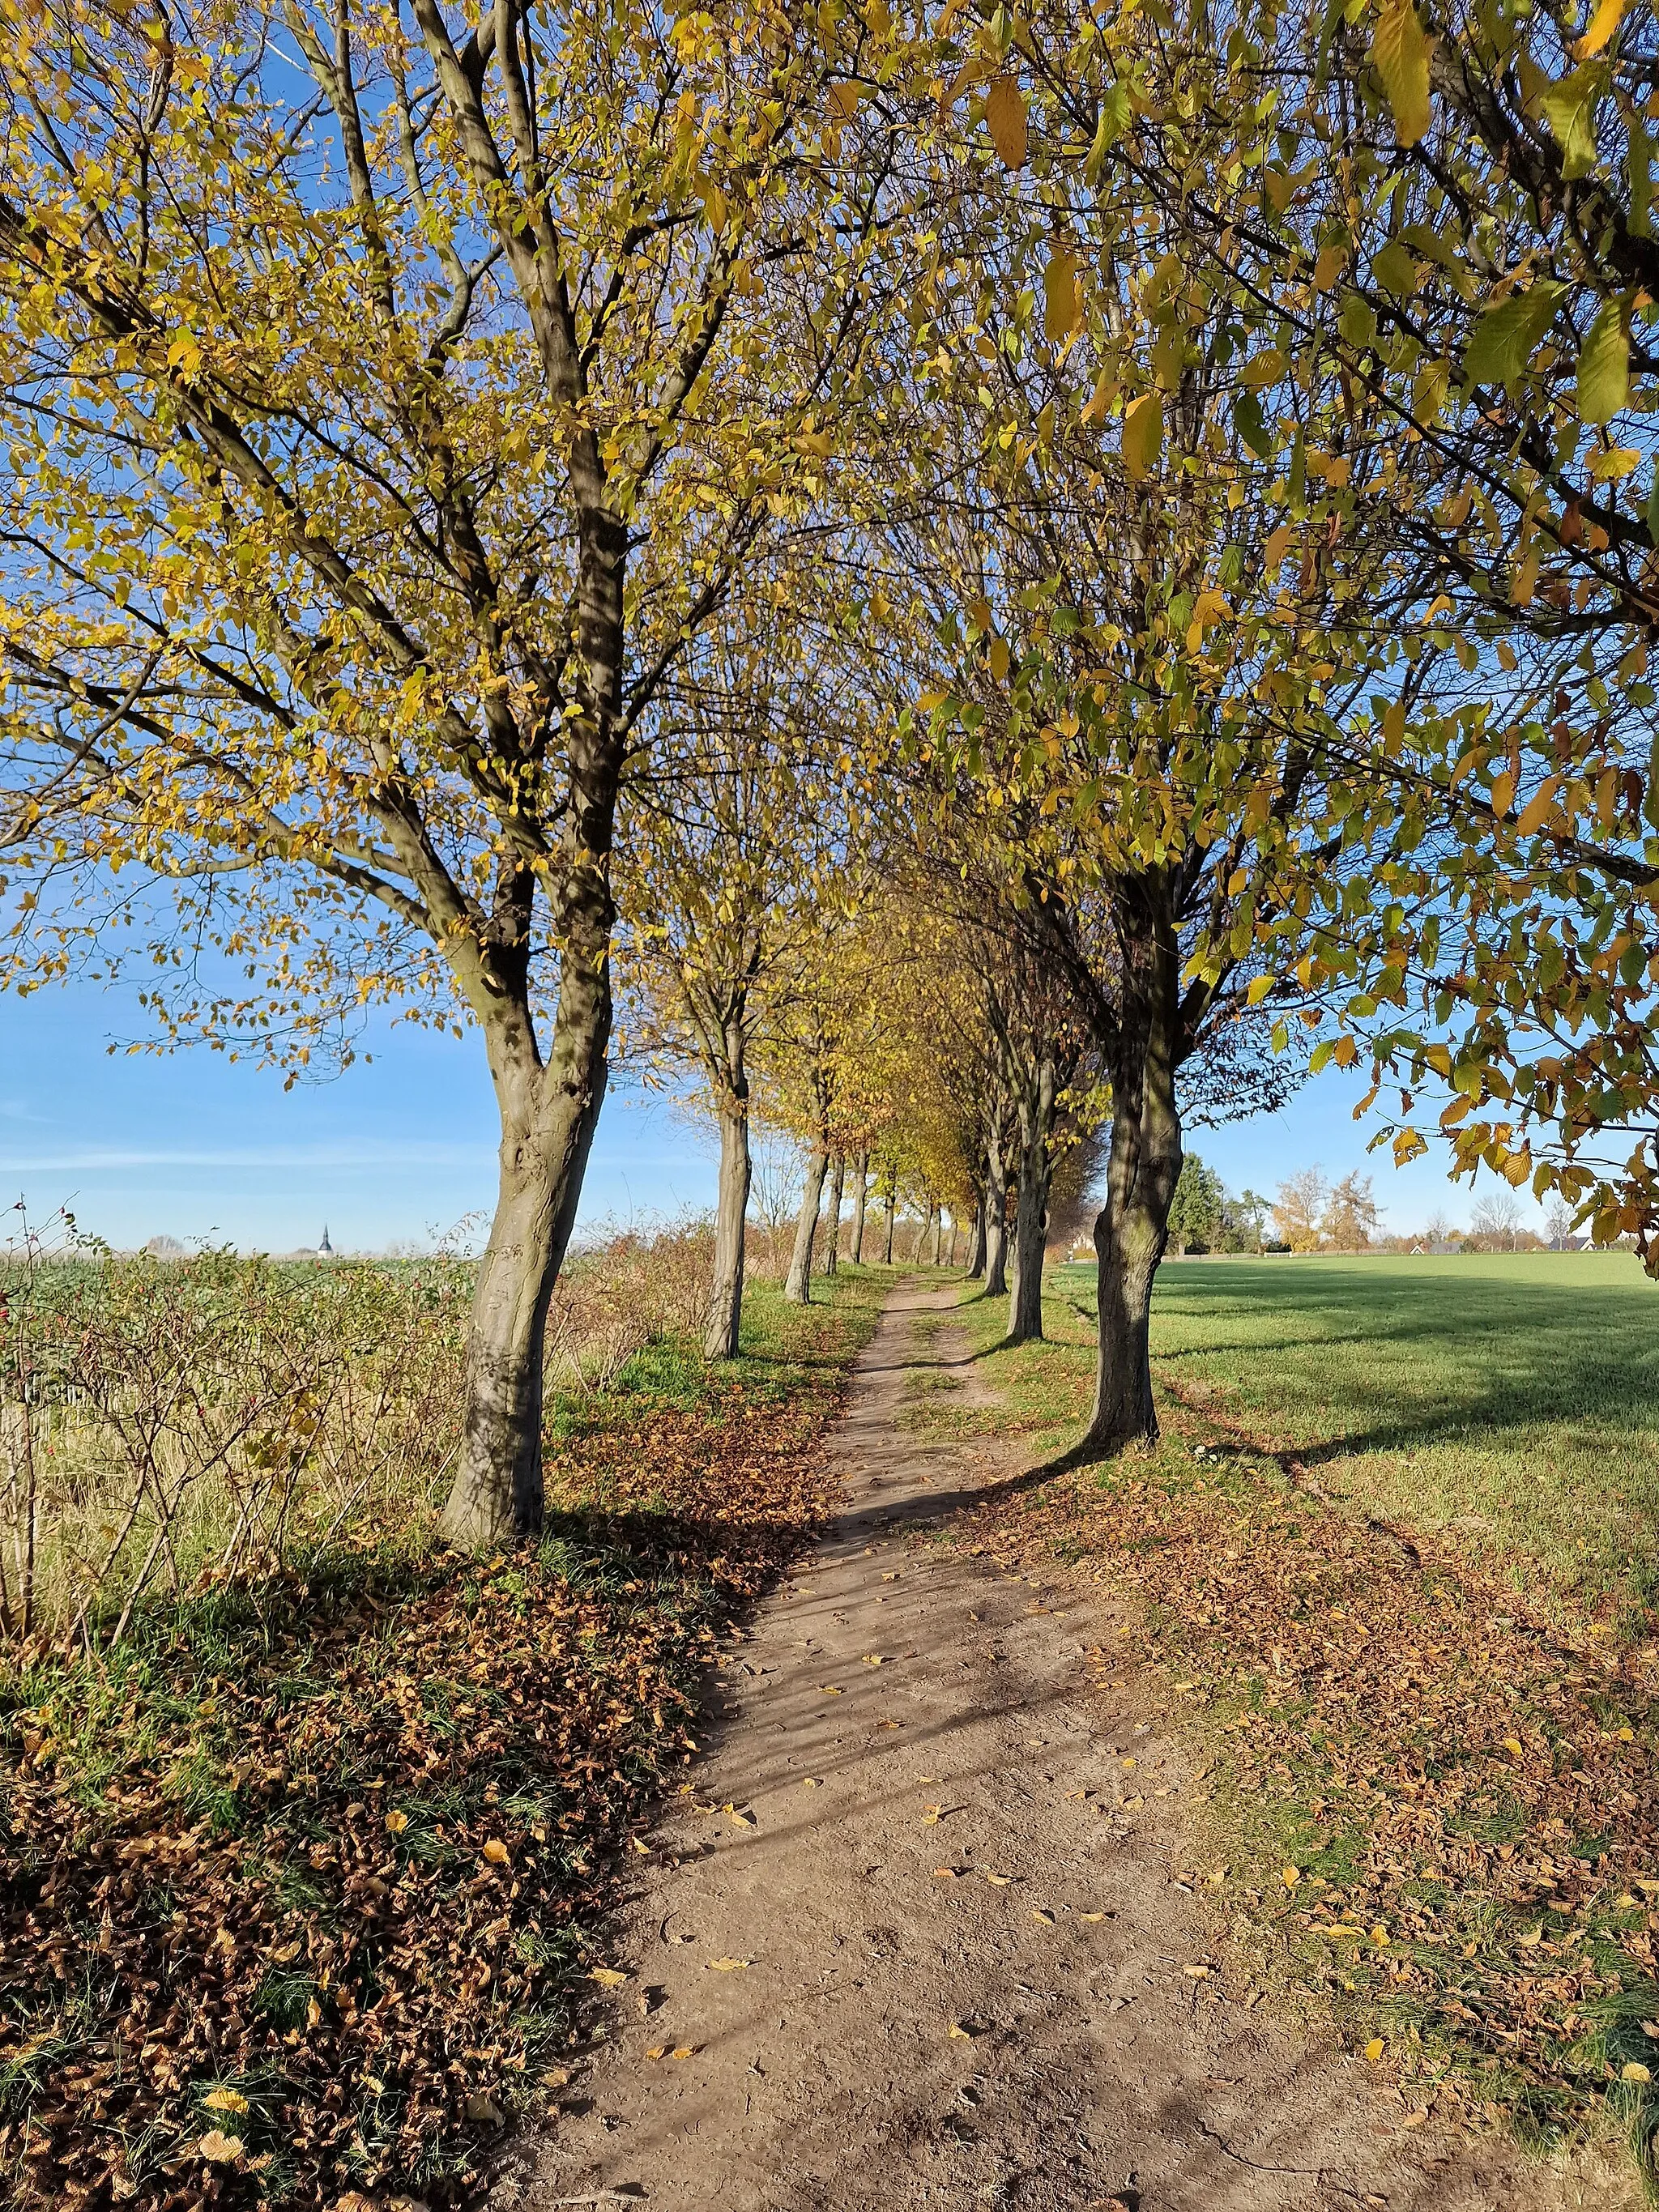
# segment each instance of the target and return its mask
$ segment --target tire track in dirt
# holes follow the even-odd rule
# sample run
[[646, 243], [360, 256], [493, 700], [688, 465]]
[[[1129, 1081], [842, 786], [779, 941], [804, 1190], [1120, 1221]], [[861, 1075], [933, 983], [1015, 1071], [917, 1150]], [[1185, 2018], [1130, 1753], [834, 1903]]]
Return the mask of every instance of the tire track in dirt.
[[1196, 1780], [1185, 1750], [1162, 1730], [1159, 1679], [1123, 1660], [1101, 1691], [1085, 1682], [1082, 1653], [1111, 1643], [1119, 1618], [1094, 1594], [1041, 1595], [929, 1538], [956, 1504], [1011, 1472], [1010, 1454], [921, 1443], [900, 1422], [907, 1391], [946, 1375], [974, 1378], [959, 1334], [945, 1322], [919, 1352], [913, 1316], [949, 1308], [955, 1291], [903, 1285], [859, 1363], [832, 1449], [846, 1501], [798, 1576], [769, 1601], [721, 1672], [704, 1754], [630, 1905], [611, 1957], [632, 1978], [555, 2126], [494, 2192], [499, 2210], [642, 2200], [671, 2212], [865, 2212], [902, 2207], [1127, 2208], [1127, 2212], [1273, 2212], [1377, 2205], [1396, 2212], [1548, 2212], [1636, 2201], [1615, 2167], [1573, 2176], [1533, 2163], [1504, 2137], [1469, 2138], [1413, 2112], [1384, 2078], [1279, 2020], [1228, 1972], [1183, 1805]]

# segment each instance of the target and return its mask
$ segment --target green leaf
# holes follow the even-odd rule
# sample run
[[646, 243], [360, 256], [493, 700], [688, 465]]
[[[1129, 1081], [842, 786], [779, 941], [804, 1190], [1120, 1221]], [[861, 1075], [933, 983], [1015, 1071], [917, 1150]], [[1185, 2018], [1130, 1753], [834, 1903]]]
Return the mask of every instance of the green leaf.
[[1472, 381], [1512, 383], [1523, 376], [1533, 356], [1553, 323], [1567, 287], [1553, 280], [1544, 279], [1486, 309], [1477, 322], [1465, 356], [1466, 373]]
[[1108, 153], [1127, 133], [1132, 119], [1132, 111], [1126, 87], [1121, 82], [1114, 83], [1103, 97], [1095, 135], [1085, 163], [1085, 179], [1091, 186], [1098, 184]]
[[1232, 413], [1235, 428], [1245, 444], [1261, 459], [1267, 459], [1273, 451], [1273, 437], [1265, 420], [1260, 401], [1253, 392], [1239, 394], [1234, 404]]
[[1561, 150], [1564, 177], [1570, 181], [1588, 175], [1596, 162], [1595, 113], [1608, 82], [1607, 64], [1596, 61], [1582, 66], [1544, 93], [1539, 105]]
[[1417, 267], [1411, 251], [1399, 239], [1391, 241], [1374, 256], [1370, 265], [1373, 278], [1382, 289], [1401, 299], [1410, 298], [1417, 288]]
[[1412, 0], [1385, 0], [1373, 38], [1370, 58], [1379, 76], [1394, 116], [1397, 139], [1401, 147], [1412, 147], [1425, 136], [1430, 123], [1430, 60], [1433, 44], [1425, 33]]
[[1610, 422], [1629, 402], [1629, 351], [1625, 304], [1618, 300], [1606, 301], [1595, 318], [1579, 355], [1577, 374], [1578, 411], [1584, 423], [1599, 426]]

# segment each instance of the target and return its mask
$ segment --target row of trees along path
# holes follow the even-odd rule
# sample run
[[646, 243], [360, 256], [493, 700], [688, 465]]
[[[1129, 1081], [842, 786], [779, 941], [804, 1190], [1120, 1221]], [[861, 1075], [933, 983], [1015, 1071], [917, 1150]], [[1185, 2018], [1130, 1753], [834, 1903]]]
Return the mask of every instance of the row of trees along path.
[[[1153, 1433], [1147, 1316], [1188, 1131], [1277, 1103], [1308, 1072], [1368, 1063], [1400, 1158], [1443, 1129], [1461, 1163], [1562, 1197], [1593, 1236], [1650, 1238], [1659, 1187], [1650, 1022], [1659, 787], [1648, 663], [1656, 615], [1651, 157], [1659, 80], [1652, 14], [1604, 0], [1582, 26], [1545, 10], [1374, 0], [1307, 21], [1254, 0], [1218, 21], [1183, 2], [848, 9], [374, 5], [52, 9], [0, 0], [0, 389], [9, 459], [0, 578], [0, 854], [7, 880], [6, 983], [138, 969], [152, 1041], [206, 1040], [299, 1072], [349, 1060], [372, 1009], [479, 1036], [501, 1109], [500, 1195], [478, 1281], [450, 1536], [482, 1545], [540, 1525], [542, 1334], [607, 1082], [619, 1059], [700, 1089], [721, 1133], [714, 1358], [738, 1343], [753, 1113], [802, 1139], [813, 1199], [850, 1158], [891, 1218], [900, 1195], [970, 1222], [1018, 1336], [1039, 1328], [1042, 1235], [1100, 1165], [1098, 1382], [1083, 1453]], [[791, 1288], [810, 1294], [816, 1202], [803, 1213]]]

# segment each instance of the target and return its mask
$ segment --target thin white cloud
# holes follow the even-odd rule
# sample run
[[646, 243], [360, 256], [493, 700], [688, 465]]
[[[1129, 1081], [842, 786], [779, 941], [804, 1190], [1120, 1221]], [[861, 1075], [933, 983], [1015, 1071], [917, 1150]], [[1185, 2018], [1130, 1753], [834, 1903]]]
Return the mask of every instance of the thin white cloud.
[[394, 1144], [348, 1148], [304, 1148], [282, 1147], [207, 1151], [89, 1149], [50, 1155], [0, 1156], [0, 1174], [125, 1172], [149, 1168], [240, 1170], [368, 1170], [402, 1167], [472, 1166], [489, 1157], [489, 1146]]

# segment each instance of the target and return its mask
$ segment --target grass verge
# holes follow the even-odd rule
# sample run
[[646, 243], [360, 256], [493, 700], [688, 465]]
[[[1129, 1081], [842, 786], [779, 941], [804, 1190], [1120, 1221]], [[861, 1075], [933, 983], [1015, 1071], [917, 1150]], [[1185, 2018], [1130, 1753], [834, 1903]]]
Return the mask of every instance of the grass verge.
[[[1625, 1592], [1615, 1620], [1585, 1610], [1581, 1555], [1528, 1542], [1540, 1521], [1521, 1522], [1524, 1553], [1463, 1542], [1438, 1489], [1389, 1498], [1401, 1517], [1382, 1519], [1369, 1484], [1342, 1495], [1343, 1454], [1307, 1465], [1306, 1407], [1293, 1366], [1283, 1373], [1283, 1415], [1270, 1370], [1255, 1370], [1253, 1401], [1163, 1390], [1167, 1433], [1156, 1449], [994, 1495], [962, 1534], [1006, 1565], [1060, 1564], [1139, 1600], [1149, 1650], [1171, 1668], [1176, 1720], [1218, 1760], [1215, 1818], [1232, 1864], [1226, 1890], [1237, 1936], [1267, 1967], [1328, 2000], [1352, 2043], [1434, 2098], [1508, 2117], [1543, 2141], [1620, 2130], [1652, 2186], [1659, 2072], [1659, 1797], [1654, 1686], [1659, 1649], [1632, 1639], [1632, 1598]], [[998, 1349], [1002, 1316], [974, 1301], [963, 1307], [985, 1381], [1008, 1394], [1004, 1424], [1028, 1436], [1036, 1461], [1083, 1417], [1091, 1372], [1088, 1301], [1067, 1270], [1044, 1308], [1049, 1345]], [[1438, 1313], [1451, 1341], [1438, 1353], [1417, 1338], [1425, 1371], [1451, 1376], [1440, 1431], [1428, 1383], [1417, 1389], [1411, 1413], [1419, 1459], [1504, 1449], [1471, 1427], [1458, 1378], [1479, 1364], [1491, 1307], [1464, 1297]], [[1238, 1316], [1230, 1343], [1200, 1279], [1164, 1326], [1187, 1332], [1186, 1366], [1236, 1357]], [[1334, 1382], [1322, 1403], [1360, 1428], [1376, 1419], [1375, 1400], [1346, 1404]], [[1273, 1277], [1261, 1277], [1262, 1304], [1249, 1328], [1257, 1343], [1274, 1335]], [[1364, 1346], [1364, 1315], [1349, 1285], [1346, 1340]], [[985, 1426], [983, 1411], [927, 1409], [951, 1426]], [[1581, 1325], [1586, 1345], [1617, 1327], [1617, 1312]]]
[[762, 1287], [750, 1297], [744, 1358], [719, 1373], [670, 1344], [639, 1354], [606, 1396], [562, 1403], [550, 1422], [549, 1532], [536, 1551], [473, 1563], [409, 1550], [392, 1534], [257, 1589], [218, 1589], [141, 1615], [118, 1647], [92, 1656], [36, 1649], [0, 1682], [0, 2173], [19, 2206], [327, 2206], [474, 2199], [507, 2123], [561, 2080], [560, 2056], [580, 2036], [583, 2004], [617, 1983], [602, 1947], [617, 1852], [639, 1844], [665, 1773], [690, 1754], [701, 1670], [826, 1506], [815, 1448], [835, 1410], [847, 1364], [873, 1328], [885, 1284], [873, 1271], [846, 1271], [831, 1301], [802, 1312]]

